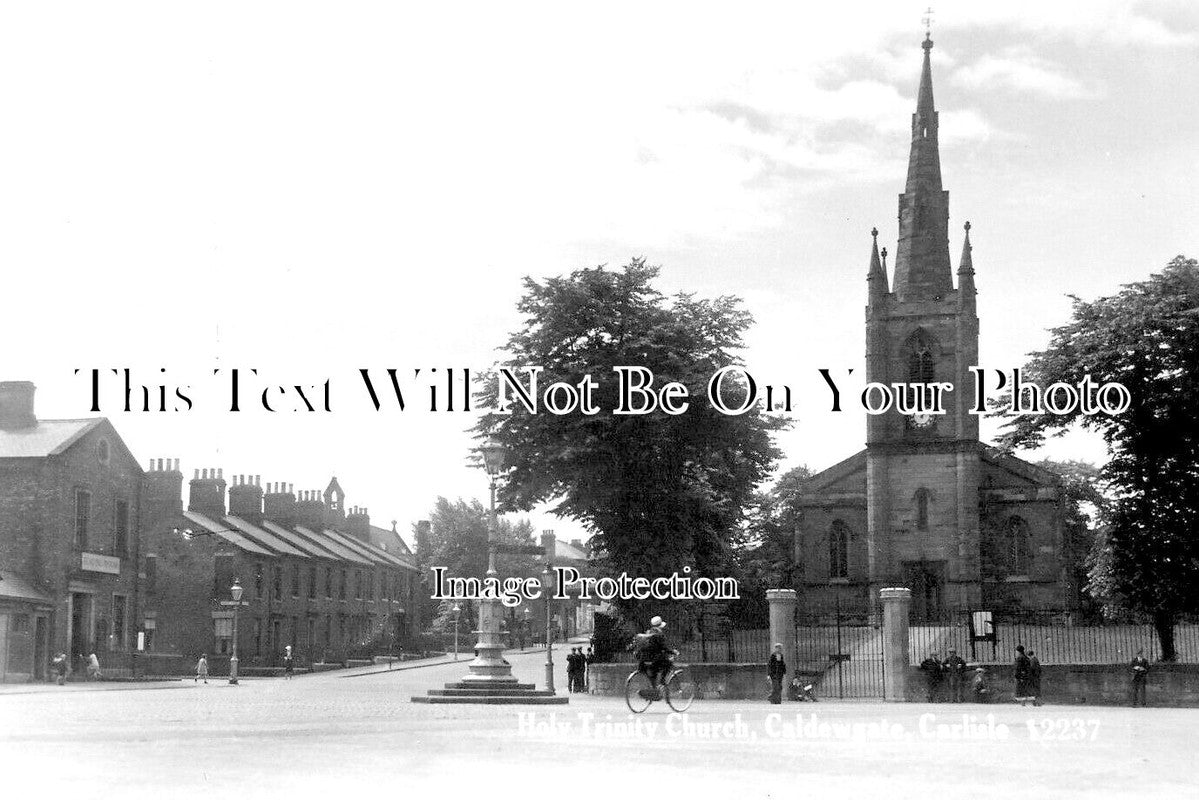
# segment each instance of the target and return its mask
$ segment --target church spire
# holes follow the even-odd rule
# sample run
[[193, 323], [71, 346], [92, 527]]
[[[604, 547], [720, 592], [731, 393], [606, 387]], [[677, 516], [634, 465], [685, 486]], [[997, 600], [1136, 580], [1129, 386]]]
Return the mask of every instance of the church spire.
[[873, 239], [872, 250], [867, 280], [868, 284], [868, 302], [872, 306], [881, 301], [889, 291], [887, 276], [881, 261], [877, 239], [878, 235], [878, 228], [873, 228], [871, 232]]
[[905, 191], [899, 198], [899, 241], [896, 260], [895, 291], [900, 300], [936, 299], [953, 289], [947, 237], [948, 211], [948, 193], [942, 189], [938, 135], [939, 121], [934, 102], [931, 71], [932, 36], [927, 35], [922, 45], [924, 53], [916, 110], [912, 117], [912, 138]]
[[964, 308], [973, 310], [975, 306], [976, 287], [974, 281], [974, 270], [972, 264], [972, 247], [969, 234], [971, 227], [970, 221], [966, 221], [964, 225], [965, 233], [961, 258], [957, 272], [958, 278], [959, 305]]

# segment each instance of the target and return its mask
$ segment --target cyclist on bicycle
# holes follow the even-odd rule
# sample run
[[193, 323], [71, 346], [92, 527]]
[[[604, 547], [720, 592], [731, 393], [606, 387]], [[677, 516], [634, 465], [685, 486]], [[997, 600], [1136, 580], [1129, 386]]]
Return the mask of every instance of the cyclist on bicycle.
[[678, 651], [671, 648], [667, 641], [665, 633], [666, 623], [660, 616], [655, 616], [651, 621], [649, 630], [639, 638], [641, 642], [638, 652], [639, 670], [646, 672], [655, 691], [659, 685], [664, 685], [673, 663], [672, 657], [678, 655]]

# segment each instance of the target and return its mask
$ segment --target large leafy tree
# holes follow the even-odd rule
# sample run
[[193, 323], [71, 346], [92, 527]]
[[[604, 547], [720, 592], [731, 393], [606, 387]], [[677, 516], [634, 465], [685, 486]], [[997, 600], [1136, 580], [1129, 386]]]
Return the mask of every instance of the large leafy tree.
[[799, 512], [796, 503], [800, 495], [802, 485], [812, 474], [806, 466], [800, 465], [784, 473], [769, 490], [757, 493], [746, 519], [741, 545], [738, 549], [738, 560], [744, 582], [762, 588], [796, 588], [795, 536], [799, 521]]
[[[518, 307], [525, 321], [508, 339], [504, 365], [544, 367], [538, 381], [541, 389], [558, 380], [575, 385], [588, 374], [595, 381], [594, 400], [600, 413], [531, 414], [517, 403], [511, 414], [487, 413], [476, 427], [480, 436], [492, 436], [508, 448], [511, 467], [500, 493], [506, 508], [525, 509], [553, 500], [555, 513], [582, 522], [593, 532], [592, 551], [599, 554], [598, 568], [610, 574], [667, 575], [688, 565], [698, 574], [721, 575], [730, 565], [730, 544], [757, 484], [767, 476], [778, 455], [770, 434], [784, 425], [779, 418], [753, 410], [738, 416], [721, 414], [706, 401], [708, 380], [719, 368], [738, 363], [737, 354], [752, 319], [735, 298], [702, 299], [687, 293], [667, 298], [652, 286], [659, 270], [636, 259], [622, 269], [592, 268], [541, 281], [528, 278]], [[690, 392], [690, 407], [682, 414], [617, 415], [617, 366], [640, 366], [653, 371], [655, 389], [673, 380], [684, 384]], [[495, 409], [497, 383], [489, 380], [479, 399], [482, 406]], [[724, 397], [733, 405], [745, 387], [726, 381]]]
[[[418, 543], [418, 551], [429, 590], [433, 590], [432, 567], [445, 567], [447, 576], [483, 578], [486, 574], [488, 559], [488, 524], [489, 510], [477, 500], [451, 500], [439, 496], [429, 516], [430, 526], [428, 535], [422, 535]], [[500, 517], [497, 526], [497, 540], [500, 544], [529, 546], [534, 544], [532, 523], [526, 519], [514, 521]], [[502, 553], [497, 555], [497, 571], [501, 577], [525, 577], [537, 574], [537, 566], [533, 555]], [[428, 599], [422, 618], [431, 620], [430, 627], [436, 630], [452, 629], [455, 614], [452, 601], [436, 601]], [[471, 603], [460, 603], [460, 624], [464, 630], [472, 630], [476, 622], [475, 609]]]
[[1110, 513], [1110, 501], [1099, 467], [1088, 462], [1073, 460], [1062, 461], [1043, 459], [1037, 465], [1060, 476], [1064, 502], [1063, 525], [1063, 558], [1069, 585], [1069, 592], [1081, 606], [1084, 613], [1098, 613], [1097, 593], [1088, 590], [1090, 580], [1089, 576], [1102, 545], [1101, 531]]
[[1087, 374], [1097, 381], [1119, 381], [1131, 392], [1131, 406], [1123, 414], [1028, 415], [1011, 419], [1002, 442], [1010, 446], [1033, 446], [1075, 424], [1101, 433], [1112, 456], [1102, 473], [1115, 496], [1092, 583], [1120, 605], [1152, 614], [1165, 661], [1176, 658], [1172, 628], [1181, 614], [1199, 611], [1199, 264], [1181, 255], [1147, 280], [1126, 286], [1117, 294], [1088, 302], [1075, 298], [1072, 321], [1054, 330], [1048, 349], [1032, 354], [1026, 376], [1042, 386], [1059, 381], [1076, 384]]

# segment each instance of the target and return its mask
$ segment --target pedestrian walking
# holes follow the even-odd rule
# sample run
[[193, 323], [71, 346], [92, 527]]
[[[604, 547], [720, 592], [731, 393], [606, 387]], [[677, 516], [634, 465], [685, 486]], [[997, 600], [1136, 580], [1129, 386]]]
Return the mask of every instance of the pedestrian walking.
[[936, 653], [930, 653], [922, 663], [921, 661], [920, 670], [924, 672], [926, 677], [927, 697], [927, 701], [931, 703], [936, 702], [936, 698], [940, 686], [943, 670], [943, 666]]
[[783, 681], [786, 673], [786, 666], [783, 655], [783, 647], [781, 643], [775, 643], [772, 653], [769, 658], [767, 668], [768, 677], [771, 683], [771, 693], [769, 699], [772, 704], [782, 704]]
[[1041, 697], [1042, 693], [1041, 682], [1042, 672], [1041, 665], [1034, 651], [1028, 650], [1029, 664], [1029, 690], [1033, 705], [1038, 706], [1042, 705]]
[[1139, 649], [1131, 662], [1132, 700], [1132, 706], [1146, 706], [1147, 677], [1149, 669], [1149, 661], [1144, 657], [1143, 649]]
[[285, 647], [285, 651], [283, 659], [285, 676], [289, 680], [293, 677], [294, 671], [294, 661], [292, 651], [292, 647], [289, 645]]
[[61, 652], [55, 656], [52, 662], [52, 668], [56, 675], [56, 681], [57, 685], [64, 685], [66, 676], [68, 671], [69, 663], [68, 659], [65, 653]]
[[595, 659], [593, 647], [589, 646], [585, 655], [584, 662], [585, 671], [584, 678], [584, 692], [589, 692], [590, 676], [590, 671]]
[[196, 675], [193, 682], [198, 682], [201, 678], [206, 684], [208, 683], [209, 669], [206, 654], [202, 654], [198, 660], [196, 666]]
[[950, 700], [955, 703], [963, 702], [965, 675], [967, 663], [951, 648], [943, 664], [943, 669], [948, 685]]
[[1018, 643], [1014, 663], [1015, 694], [1016, 699], [1022, 706], [1026, 704], [1031, 694], [1029, 684], [1030, 662], [1023, 645]]
[[102, 676], [101, 667], [97, 656], [94, 652], [89, 655], [87, 663], [87, 676], [88, 680], [100, 680]]

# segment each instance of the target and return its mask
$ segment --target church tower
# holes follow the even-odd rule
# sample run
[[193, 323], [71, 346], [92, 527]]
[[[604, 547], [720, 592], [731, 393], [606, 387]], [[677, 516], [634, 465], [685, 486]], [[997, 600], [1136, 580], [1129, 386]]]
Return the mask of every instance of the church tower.
[[921, 399], [927, 409], [933, 395], [913, 389], [895, 393], [895, 403], [888, 412], [868, 417], [866, 461], [866, 552], [871, 593], [886, 585], [910, 586], [915, 615], [934, 614], [946, 606], [963, 607], [978, 601], [979, 563], [979, 418], [968, 413], [974, 378], [968, 368], [977, 364], [979, 332], [968, 225], [955, 289], [948, 244], [949, 194], [942, 186], [938, 137], [939, 123], [934, 101], [930, 57], [933, 41], [926, 35], [916, 110], [912, 116], [910, 153], [905, 189], [898, 199], [898, 237], [893, 280], [889, 285], [884, 261], [880, 256], [875, 230], [867, 278], [866, 337], [867, 380], [888, 385], [950, 383], [953, 389], [942, 394], [941, 413], [911, 413]]
[[[970, 412], [979, 336], [969, 222], [955, 276], [950, 260], [948, 192], [943, 189], [939, 151], [939, 120], [934, 101], [930, 54], [934, 43], [926, 35], [904, 192], [898, 198], [898, 238], [892, 275], [874, 229], [867, 272], [866, 373], [869, 382], [911, 388], [891, 392], [892, 405], [882, 413], [867, 415], [866, 448], [806, 479], [797, 498], [793, 581], [808, 608], [834, 607], [860, 613], [876, 610], [881, 587], [910, 587], [913, 619], [945, 619], [943, 611], [1071, 608], [1079, 595], [1063, 533], [1064, 510], [1060, 479], [1051, 472], [979, 441], [979, 418]], [[912, 385], [948, 384], [935, 407], [929, 393]]]

